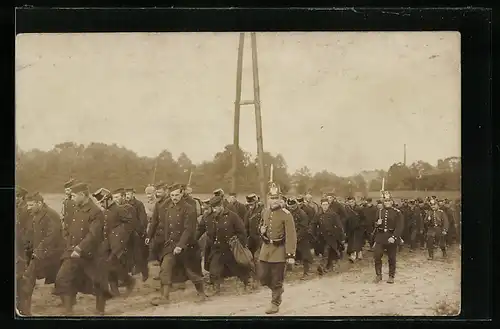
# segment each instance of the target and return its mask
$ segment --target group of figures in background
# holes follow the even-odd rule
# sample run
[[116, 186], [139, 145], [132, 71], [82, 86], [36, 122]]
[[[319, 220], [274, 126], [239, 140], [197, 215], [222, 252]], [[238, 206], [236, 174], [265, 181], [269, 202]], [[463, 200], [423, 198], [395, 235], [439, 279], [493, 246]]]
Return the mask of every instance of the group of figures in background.
[[[45, 284], [54, 284], [53, 294], [61, 299], [63, 315], [72, 315], [77, 293], [91, 294], [96, 297], [95, 311], [97, 315], [104, 315], [107, 300], [120, 296], [119, 286], [126, 287], [125, 297], [134, 290], [137, 274], [145, 281], [149, 279], [149, 262], [158, 262], [160, 267], [159, 277], [153, 278], [161, 282], [160, 294], [151, 301], [152, 305], [168, 305], [174, 285], [191, 281], [196, 289], [199, 303], [207, 300], [207, 284], [217, 296], [226, 277], [238, 277], [246, 290], [253, 290], [259, 283], [271, 289], [271, 303], [266, 313], [278, 313], [284, 290], [283, 284], [287, 270], [294, 266], [302, 266], [302, 279], [306, 279], [315, 270], [322, 276], [331, 271], [339, 260], [346, 256], [353, 263], [362, 258], [364, 250], [372, 251], [375, 262], [375, 282], [382, 281], [382, 255], [387, 252], [389, 267], [388, 283], [394, 283], [397, 252], [406, 246], [412, 251], [427, 249], [429, 260], [434, 259], [434, 250], [439, 247], [446, 258], [447, 247], [460, 242], [461, 212], [460, 200], [439, 200], [434, 197], [412, 200], [403, 200], [396, 205], [390, 193], [383, 192], [380, 200], [346, 198], [344, 202], [332, 194], [323, 195], [318, 205], [310, 194], [285, 197], [275, 186], [271, 186], [265, 203], [255, 194], [246, 195], [246, 204], [240, 203], [233, 192], [227, 197], [222, 189], [216, 189], [210, 199], [202, 200], [192, 196], [190, 187], [179, 184], [166, 185], [162, 182], [146, 187], [147, 202], [143, 203], [135, 198], [135, 190], [119, 188], [112, 191], [102, 187], [91, 193], [87, 184], [70, 179], [65, 185], [65, 195], [61, 214], [48, 206], [39, 192], [29, 192], [20, 187], [16, 188], [16, 305], [20, 315], [31, 315], [31, 300], [37, 280], [45, 279]], [[320, 258], [318, 268], [311, 268], [315, 256]], [[202, 268], [210, 274], [205, 281]]]

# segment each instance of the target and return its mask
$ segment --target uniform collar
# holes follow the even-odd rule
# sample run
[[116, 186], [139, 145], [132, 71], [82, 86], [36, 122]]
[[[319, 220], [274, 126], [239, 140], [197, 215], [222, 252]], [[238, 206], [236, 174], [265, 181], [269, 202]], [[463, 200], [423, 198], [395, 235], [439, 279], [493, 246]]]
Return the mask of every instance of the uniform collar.
[[89, 198], [88, 201], [84, 204], [78, 207], [81, 211], [88, 212], [92, 207], [92, 202]]

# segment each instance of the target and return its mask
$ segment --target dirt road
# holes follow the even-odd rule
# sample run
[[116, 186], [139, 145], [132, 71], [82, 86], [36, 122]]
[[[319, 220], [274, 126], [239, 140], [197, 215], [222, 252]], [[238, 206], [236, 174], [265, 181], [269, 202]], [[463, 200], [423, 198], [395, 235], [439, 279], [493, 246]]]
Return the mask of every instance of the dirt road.
[[[439, 305], [452, 305], [455, 310], [460, 308], [460, 255], [458, 250], [452, 250], [447, 260], [441, 259], [439, 251], [435, 261], [427, 261], [424, 250], [413, 253], [403, 252], [399, 254], [396, 283], [392, 285], [385, 283], [387, 276], [387, 264], [384, 258], [384, 281], [378, 284], [371, 283], [374, 277], [373, 262], [371, 253], [365, 253], [365, 259], [353, 265], [343, 260], [336, 271], [321, 278], [314, 274], [309, 281], [299, 281], [300, 267], [287, 274], [287, 281], [279, 316], [360, 316], [409, 315], [420, 316], [435, 315]], [[154, 307], [150, 305], [150, 300], [158, 293], [159, 281], [150, 279], [144, 283], [138, 281], [135, 291], [127, 298], [120, 297], [109, 301], [107, 307], [107, 315], [114, 316], [263, 316], [270, 299], [269, 289], [260, 288], [250, 293], [244, 293], [239, 282], [231, 279], [224, 284], [221, 296], [213, 297], [203, 304], [193, 303], [196, 294], [192, 285], [188, 281], [186, 291], [173, 291], [171, 305]], [[50, 293], [52, 286], [38, 282], [33, 298], [33, 314], [52, 316], [62, 314], [58, 299]], [[92, 296], [78, 295], [78, 303], [75, 307], [75, 315], [91, 316], [96, 301]], [[158, 271], [158, 267], [152, 267], [153, 273]]]

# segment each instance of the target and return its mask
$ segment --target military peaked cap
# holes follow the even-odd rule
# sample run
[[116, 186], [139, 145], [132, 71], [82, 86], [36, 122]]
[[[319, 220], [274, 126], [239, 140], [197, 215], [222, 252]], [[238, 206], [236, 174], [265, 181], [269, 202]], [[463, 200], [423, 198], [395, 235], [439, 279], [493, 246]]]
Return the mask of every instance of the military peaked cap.
[[28, 193], [28, 191], [27, 190], [23, 188], [18, 186], [17, 188], [16, 186], [16, 196], [23, 197], [25, 197]]
[[257, 195], [254, 193], [247, 195], [246, 198], [247, 203], [249, 203], [256, 202], [257, 200]]
[[213, 196], [210, 200], [209, 202], [210, 206], [214, 207], [219, 206], [221, 205], [223, 200], [222, 196]]
[[135, 193], [136, 192], [134, 188], [127, 188], [126, 187], [125, 192], [131, 192]]
[[183, 185], [178, 183], [175, 183], [173, 184], [168, 188], [170, 191], [181, 190], [183, 189]]
[[41, 196], [39, 192], [35, 192], [30, 194], [29, 193], [26, 197], [27, 202], [28, 201], [43, 202], [44, 200], [42, 196]]
[[89, 186], [87, 184], [83, 183], [77, 183], [71, 187], [72, 191], [72, 193], [88, 192], [89, 190]]
[[322, 203], [327, 202], [328, 204], [329, 200], [327, 198], [323, 198], [319, 201]]
[[213, 194], [216, 196], [220, 196], [224, 195], [224, 193], [223, 189], [219, 188], [215, 190], [214, 189]]
[[76, 184], [76, 180], [75, 179], [71, 179], [65, 183], [64, 186], [65, 189], [70, 188], [74, 185]]

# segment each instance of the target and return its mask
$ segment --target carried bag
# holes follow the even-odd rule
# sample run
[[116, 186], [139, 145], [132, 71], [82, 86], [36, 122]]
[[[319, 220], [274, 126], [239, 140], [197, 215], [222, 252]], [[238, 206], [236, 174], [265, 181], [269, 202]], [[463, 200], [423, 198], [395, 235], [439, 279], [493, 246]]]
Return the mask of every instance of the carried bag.
[[250, 250], [245, 246], [243, 246], [237, 236], [232, 236], [228, 242], [232, 253], [237, 263], [240, 265], [251, 269], [251, 271], [255, 271], [255, 265], [253, 260], [253, 256]]

